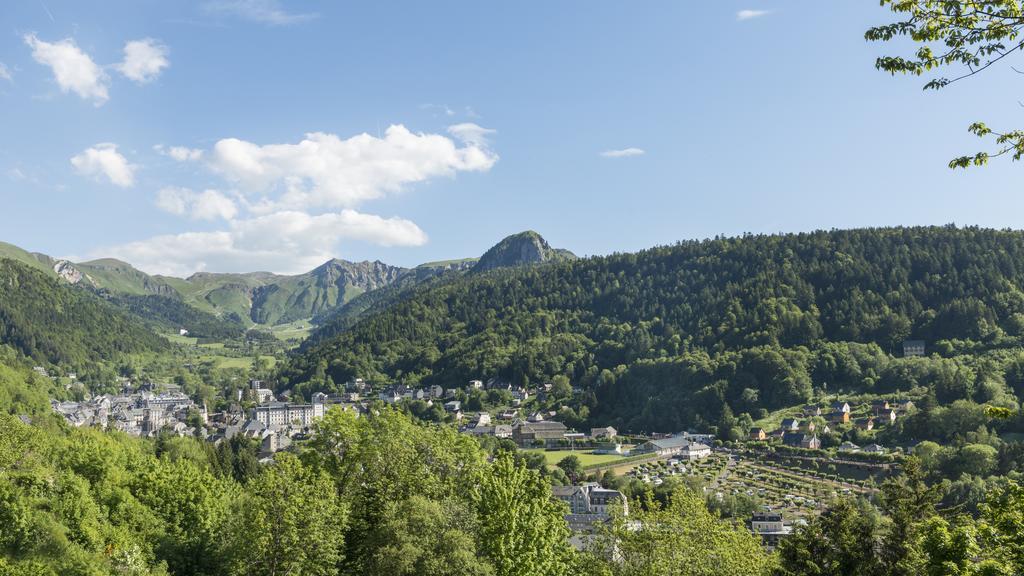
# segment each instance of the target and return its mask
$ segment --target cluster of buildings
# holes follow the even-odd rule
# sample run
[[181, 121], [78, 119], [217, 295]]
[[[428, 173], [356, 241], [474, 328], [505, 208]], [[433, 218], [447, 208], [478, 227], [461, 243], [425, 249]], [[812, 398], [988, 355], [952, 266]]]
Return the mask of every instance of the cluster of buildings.
[[822, 445], [817, 433], [826, 434], [832, 433], [832, 427], [849, 425], [861, 430], [870, 431], [876, 427], [890, 425], [914, 407], [913, 401], [902, 399], [891, 402], [887, 400], [875, 400], [868, 405], [866, 411], [859, 411], [865, 416], [857, 418], [852, 417], [853, 411], [850, 404], [844, 401], [832, 402], [827, 412], [817, 405], [808, 405], [803, 407], [802, 418], [789, 418], [783, 419], [779, 428], [771, 432], [759, 427], [751, 428], [748, 439], [755, 441], [767, 441], [776, 439], [788, 446], [809, 449], [819, 449]]
[[[247, 391], [243, 391], [239, 398], [244, 398], [246, 394], [258, 404], [245, 413], [237, 409], [211, 416], [211, 432], [207, 437], [207, 441], [217, 444], [240, 434], [259, 443], [261, 459], [269, 460], [274, 453], [288, 448], [294, 440], [308, 438], [316, 421], [323, 418], [328, 408], [336, 404], [342, 409], [364, 413], [367, 409], [365, 403], [360, 403], [360, 391], [348, 392], [344, 395], [315, 393], [308, 404], [285, 401], [291, 397], [287, 392], [280, 394], [280, 400], [264, 382], [251, 380]], [[366, 385], [359, 380], [353, 384]]]
[[96, 395], [80, 402], [51, 400], [51, 405], [54, 411], [62, 415], [73, 426], [93, 426], [118, 430], [133, 436], [153, 436], [165, 429], [179, 435], [192, 435], [197, 433], [194, 419], [189, 423], [190, 415], [196, 415], [204, 426], [207, 422], [207, 412], [205, 406], [198, 406], [174, 385], [155, 386], [148, 383], [136, 391], [125, 390], [118, 395]]

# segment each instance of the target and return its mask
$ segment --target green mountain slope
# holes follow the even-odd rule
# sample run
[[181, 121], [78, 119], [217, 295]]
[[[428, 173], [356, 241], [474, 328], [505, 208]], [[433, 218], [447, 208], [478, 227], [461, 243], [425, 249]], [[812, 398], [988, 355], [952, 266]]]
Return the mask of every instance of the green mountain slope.
[[[814, 384], [865, 390], [883, 381], [882, 366], [869, 358], [890, 357], [908, 336], [926, 340], [930, 348], [947, 352], [1021, 345], [1024, 325], [1024, 232], [951, 228], [893, 228], [734, 238], [690, 242], [640, 252], [469, 275], [417, 293], [304, 351], [285, 376], [296, 382], [325, 375], [340, 383], [352, 377], [459, 385], [471, 378], [498, 376], [522, 383], [541, 382], [563, 373], [590, 393], [589, 411], [614, 421], [664, 430], [694, 424], [702, 398], [720, 411], [723, 401], [742, 411], [770, 410], [807, 400]], [[960, 392], [940, 393], [940, 400], [972, 396], [976, 383]], [[833, 342], [861, 343], [869, 348], [825, 350]], [[913, 380], [894, 377], [883, 384], [893, 390]]]
[[140, 295], [113, 293], [103, 293], [107, 301], [135, 315], [150, 324], [152, 328], [160, 333], [176, 334], [179, 329], [186, 329], [191, 337], [221, 340], [241, 337], [246, 331], [247, 325], [241, 318], [233, 314], [225, 314], [218, 316], [187, 304], [176, 296], [164, 296], [156, 294]]
[[68, 285], [34, 268], [13, 260], [0, 259], [0, 335], [0, 341], [39, 361], [80, 365], [86, 362], [115, 359], [122, 354], [165, 349], [167, 342], [149, 330], [139, 321], [93, 294]]
[[165, 282], [136, 269], [129, 264], [115, 259], [100, 259], [91, 261], [73, 264], [73, 267], [82, 273], [86, 284], [98, 290], [104, 290], [120, 294], [139, 295], [155, 294], [167, 296], [174, 295], [177, 291]]
[[250, 324], [254, 292], [259, 288], [275, 281], [279, 277], [270, 273], [262, 272], [243, 274], [211, 273], [195, 273], [186, 279], [173, 279], [164, 277], [160, 278], [176, 288], [184, 301], [200, 309], [216, 314], [235, 315]]
[[379, 289], [391, 284], [404, 273], [405, 269], [387, 265], [378, 261], [355, 263], [334, 259], [306, 274], [282, 278], [259, 288], [254, 292], [251, 319], [257, 323], [275, 325], [313, 317], [340, 306], [362, 293]]
[[31, 253], [11, 244], [0, 242], [0, 258], [11, 259], [39, 270], [54, 277], [56, 274], [53, 269], [54, 262], [52, 258], [41, 254]]

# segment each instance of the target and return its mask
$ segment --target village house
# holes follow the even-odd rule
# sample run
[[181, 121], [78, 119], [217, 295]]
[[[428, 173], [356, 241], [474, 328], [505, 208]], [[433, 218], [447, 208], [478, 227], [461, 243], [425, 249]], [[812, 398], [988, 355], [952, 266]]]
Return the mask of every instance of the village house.
[[767, 434], [763, 428], [758, 427], [750, 429], [749, 434], [749, 439], [756, 441], [763, 441], [767, 440]]
[[913, 409], [914, 408], [914, 404], [911, 400], [907, 399], [900, 399], [895, 402], [896, 409], [904, 413]]
[[593, 454], [613, 455], [621, 455], [623, 452], [622, 444], [615, 442], [601, 442], [594, 445]]
[[888, 450], [882, 446], [878, 444], [871, 444], [864, 447], [862, 451], [866, 453], [881, 454], [885, 454]]
[[925, 341], [921, 340], [907, 340], [902, 343], [903, 355], [905, 357], [919, 357], [925, 355]]
[[782, 420], [781, 427], [783, 430], [790, 431], [796, 431], [800, 429], [800, 420], [793, 418], [787, 418]]
[[607, 427], [592, 428], [590, 433], [590, 437], [595, 440], [604, 438], [605, 439], [609, 439], [614, 438], [618, 435], [616, 429], [610, 426], [605, 426]]
[[[612, 506], [621, 506], [624, 513], [628, 513], [628, 502], [620, 491], [602, 488], [598, 483], [588, 483], [581, 486], [552, 486], [553, 497], [567, 504], [570, 516], [589, 516], [589, 518], [579, 519], [566, 519], [570, 521], [571, 528], [589, 528], [591, 524], [609, 520]], [[582, 520], [583, 526], [572, 527], [572, 520]]]
[[362, 393], [366, 393], [371, 391], [371, 386], [365, 382], [362, 378], [356, 378], [346, 383], [346, 390], [352, 392]]
[[545, 445], [552, 445], [563, 439], [568, 431], [564, 424], [554, 421], [538, 421], [536, 422], [522, 422], [513, 426], [512, 437], [516, 444], [522, 447], [529, 447], [537, 443], [542, 443]]
[[495, 427], [491, 426], [472, 426], [461, 431], [468, 434], [474, 436], [495, 436]]
[[264, 455], [272, 454], [286, 449], [291, 445], [292, 441], [288, 435], [281, 432], [270, 432], [263, 437], [260, 446], [260, 452]]
[[782, 440], [784, 445], [788, 446], [815, 450], [820, 449], [821, 442], [816, 435], [810, 435], [797, 432], [785, 434]]
[[874, 419], [870, 417], [860, 418], [855, 421], [855, 426], [859, 429], [866, 431], [871, 431], [874, 427]]
[[393, 387], [389, 387], [379, 392], [378, 397], [379, 399], [387, 404], [395, 404], [402, 400], [401, 394]]
[[822, 415], [822, 411], [820, 407], [816, 405], [805, 405], [803, 408], [804, 415], [808, 417], [820, 416]]
[[760, 537], [765, 548], [769, 551], [774, 551], [782, 540], [786, 537], [792, 534], [792, 527], [785, 525], [781, 513], [770, 511], [754, 512], [749, 523], [750, 529], [753, 534]]
[[851, 409], [850, 405], [846, 402], [842, 401], [832, 402], [831, 407], [833, 412], [839, 412], [850, 413]]
[[487, 390], [499, 390], [512, 391], [513, 388], [511, 383], [497, 378], [492, 378], [487, 381], [484, 387]]
[[848, 441], [845, 441], [838, 446], [838, 451], [843, 452], [852, 453], [860, 451], [860, 447], [853, 443]]
[[832, 424], [846, 424], [850, 422], [850, 413], [847, 411], [837, 411], [829, 414], [828, 419]]

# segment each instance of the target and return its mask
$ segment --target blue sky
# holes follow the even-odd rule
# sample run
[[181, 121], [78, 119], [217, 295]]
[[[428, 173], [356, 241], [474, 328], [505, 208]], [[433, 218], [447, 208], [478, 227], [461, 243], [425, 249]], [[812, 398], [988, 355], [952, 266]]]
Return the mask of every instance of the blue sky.
[[1000, 127], [1021, 127], [1024, 79], [1005, 66], [938, 93], [921, 91], [921, 78], [894, 78], [873, 69], [875, 56], [900, 49], [864, 42], [864, 29], [891, 19], [874, 1], [725, 0], [485, 2], [275, 2], [264, 0], [196, 2], [68, 2], [30, 0], [0, 3], [0, 239], [49, 254], [79, 258], [117, 255], [147, 271], [184, 275], [196, 270], [301, 272], [332, 256], [409, 264], [477, 255], [507, 234], [530, 228], [579, 255], [603, 254], [716, 235], [872, 226], [951, 223], [1021, 228], [1020, 165], [998, 161], [986, 169], [952, 172], [946, 161], [980, 147], [965, 127], [978, 119]]

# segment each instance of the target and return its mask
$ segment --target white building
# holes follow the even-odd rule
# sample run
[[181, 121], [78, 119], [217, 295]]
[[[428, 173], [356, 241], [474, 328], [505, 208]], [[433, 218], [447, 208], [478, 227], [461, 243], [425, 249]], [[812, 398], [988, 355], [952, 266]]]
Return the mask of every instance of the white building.
[[324, 404], [320, 403], [308, 404], [289, 404], [281, 402], [274, 402], [263, 406], [259, 406], [253, 409], [252, 418], [270, 428], [279, 428], [293, 425], [301, 427], [307, 427], [312, 425], [314, 421], [323, 418], [325, 410]]

